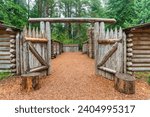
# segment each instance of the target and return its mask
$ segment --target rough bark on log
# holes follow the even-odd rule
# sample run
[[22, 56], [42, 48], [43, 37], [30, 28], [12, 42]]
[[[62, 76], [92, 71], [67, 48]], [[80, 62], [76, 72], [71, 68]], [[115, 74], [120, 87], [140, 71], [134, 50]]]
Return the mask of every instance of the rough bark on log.
[[92, 23], [99, 22], [110, 23], [114, 23], [117, 21], [115, 19], [111, 19], [99, 18], [29, 18], [29, 22], [34, 22], [32, 23], [37, 22], [41, 22], [42, 21], [54, 23], [61, 22], [61, 23], [65, 22], [70, 23], [68, 22], [73, 23]]
[[122, 93], [129, 94], [134, 94], [135, 92], [135, 78], [132, 76], [128, 74], [120, 73], [116, 73], [115, 78], [115, 82], [114, 86], [116, 90]]
[[22, 81], [21, 82], [21, 90], [23, 91], [27, 91], [28, 92], [36, 90], [40, 88], [39, 81], [39, 79], [40, 73], [28, 73], [30, 74], [25, 74], [21, 76]]

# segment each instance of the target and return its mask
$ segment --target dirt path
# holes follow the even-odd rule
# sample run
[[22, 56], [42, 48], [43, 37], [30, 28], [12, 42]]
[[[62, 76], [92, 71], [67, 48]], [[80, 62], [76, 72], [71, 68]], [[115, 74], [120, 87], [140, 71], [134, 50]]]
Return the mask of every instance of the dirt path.
[[150, 92], [150, 87], [145, 83], [140, 81], [136, 81], [136, 94], [132, 95], [128, 95], [122, 94], [114, 90], [113, 85], [113, 81], [110, 81], [104, 78], [95, 76], [94, 73], [94, 60], [91, 59], [87, 57], [87, 56], [80, 53], [65, 53], [55, 58], [57, 59], [53, 59], [52, 64], [53, 65], [52, 70], [52, 75], [42, 79], [41, 82], [41, 86], [40, 90], [28, 93], [23, 93], [19, 90], [20, 88], [19, 83], [20, 85], [20, 79], [18, 78], [11, 78], [4, 80], [0, 82], [0, 99], [70, 99], [68, 100], [77, 99], [113, 99], [148, 99]]

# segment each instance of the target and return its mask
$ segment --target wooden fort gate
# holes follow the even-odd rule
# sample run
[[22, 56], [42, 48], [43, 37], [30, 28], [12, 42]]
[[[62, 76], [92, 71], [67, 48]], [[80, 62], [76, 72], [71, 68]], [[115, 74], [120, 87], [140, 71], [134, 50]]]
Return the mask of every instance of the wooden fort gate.
[[[26, 28], [24, 31], [24, 36], [22, 42], [19, 44], [22, 45], [23, 43], [23, 50], [21, 53], [21, 67], [22, 65], [21, 69], [22, 73], [39, 72], [44, 71], [44, 74], [46, 71], [49, 75], [50, 74], [51, 68], [51, 29], [51, 23], [89, 23], [93, 24], [96, 22], [115, 23], [115, 20], [113, 19], [94, 18], [30, 18], [29, 21], [31, 23], [40, 23], [40, 31], [38, 35], [38, 29], [35, 30], [33, 27], [32, 32], [30, 26], [28, 30]], [[38, 64], [37, 62], [38, 59]]]
[[26, 26], [23, 31], [22, 38], [21, 37], [18, 43], [17, 42], [18, 48], [17, 46], [16, 51], [19, 55], [18, 60], [20, 64], [18, 68], [20, 72], [20, 74], [26, 74], [35, 72], [39, 72], [45, 75], [51, 74], [50, 73], [50, 67], [51, 53], [50, 49], [51, 45], [50, 32], [50, 26], [48, 22], [47, 23], [41, 22], [40, 25], [40, 30], [37, 29], [39, 28], [33, 28], [32, 30], [30, 25], [27, 30]]
[[104, 22], [100, 22], [102, 23], [95, 23], [94, 31], [95, 45], [95, 64], [96, 74], [107, 78], [113, 80], [116, 73], [126, 73], [126, 59], [125, 61], [126, 55], [126, 46], [125, 33], [123, 33], [121, 27], [118, 31], [116, 27], [114, 31], [111, 29], [107, 29], [107, 31], [105, 30], [105, 26]]
[[[20, 43], [20, 48], [17, 49], [21, 50], [20, 53], [20, 59], [19, 59], [21, 63], [20, 68], [20, 70], [22, 74], [26, 74], [34, 72], [39, 72], [48, 75], [51, 73], [51, 23], [90, 23], [94, 24], [94, 28], [95, 58], [95, 66], [96, 74], [107, 78], [113, 80], [115, 77], [115, 85], [116, 89], [122, 92], [127, 93], [134, 93], [135, 90], [134, 85], [134, 78], [126, 74], [119, 74], [122, 73], [126, 73], [126, 38], [124, 33], [123, 33], [121, 28], [120, 27], [119, 32], [116, 28], [115, 31], [111, 30], [107, 30], [106, 35], [105, 32], [105, 28], [104, 23], [114, 23], [115, 21], [116, 20], [112, 19], [90, 18], [33, 18], [29, 19], [29, 23], [40, 22], [40, 33], [37, 28], [35, 32], [34, 27], [31, 32], [31, 27], [29, 27], [28, 31], [26, 28], [24, 29], [23, 38], [19, 43]], [[122, 79], [119, 78], [123, 76], [123, 81], [123, 85], [121, 85]], [[29, 75], [25, 75], [26, 78]]]

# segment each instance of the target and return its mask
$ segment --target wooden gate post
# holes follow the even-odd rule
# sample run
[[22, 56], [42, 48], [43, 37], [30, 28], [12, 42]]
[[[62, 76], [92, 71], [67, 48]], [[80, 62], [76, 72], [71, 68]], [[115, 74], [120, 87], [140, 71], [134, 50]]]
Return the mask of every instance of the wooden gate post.
[[47, 61], [49, 66], [48, 71], [48, 75], [52, 74], [51, 73], [51, 27], [50, 22], [46, 22], [46, 34], [48, 41], [47, 45], [48, 51], [47, 55], [48, 53], [47, 58], [48, 56]]
[[98, 61], [98, 45], [97, 41], [99, 38], [99, 22], [96, 22], [94, 25], [94, 42], [95, 40], [94, 44], [95, 42], [95, 47], [94, 52], [95, 50], [94, 54], [95, 52], [95, 71], [96, 75], [98, 75], [98, 71], [97, 67]]

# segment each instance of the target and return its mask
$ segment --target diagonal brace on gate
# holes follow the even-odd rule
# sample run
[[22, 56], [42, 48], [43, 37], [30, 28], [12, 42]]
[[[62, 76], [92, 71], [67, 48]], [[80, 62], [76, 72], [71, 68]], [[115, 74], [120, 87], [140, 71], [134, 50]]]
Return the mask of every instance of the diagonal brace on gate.
[[102, 59], [101, 62], [97, 65], [97, 69], [98, 68], [105, 64], [108, 59], [113, 55], [113, 52], [114, 54], [118, 47], [118, 42], [116, 42], [112, 47], [106, 54]]
[[41, 64], [47, 67], [48, 67], [48, 66], [47, 62], [43, 59], [34, 47], [32, 43], [30, 42], [28, 42], [29, 48], [30, 50], [33, 54], [38, 60]]

